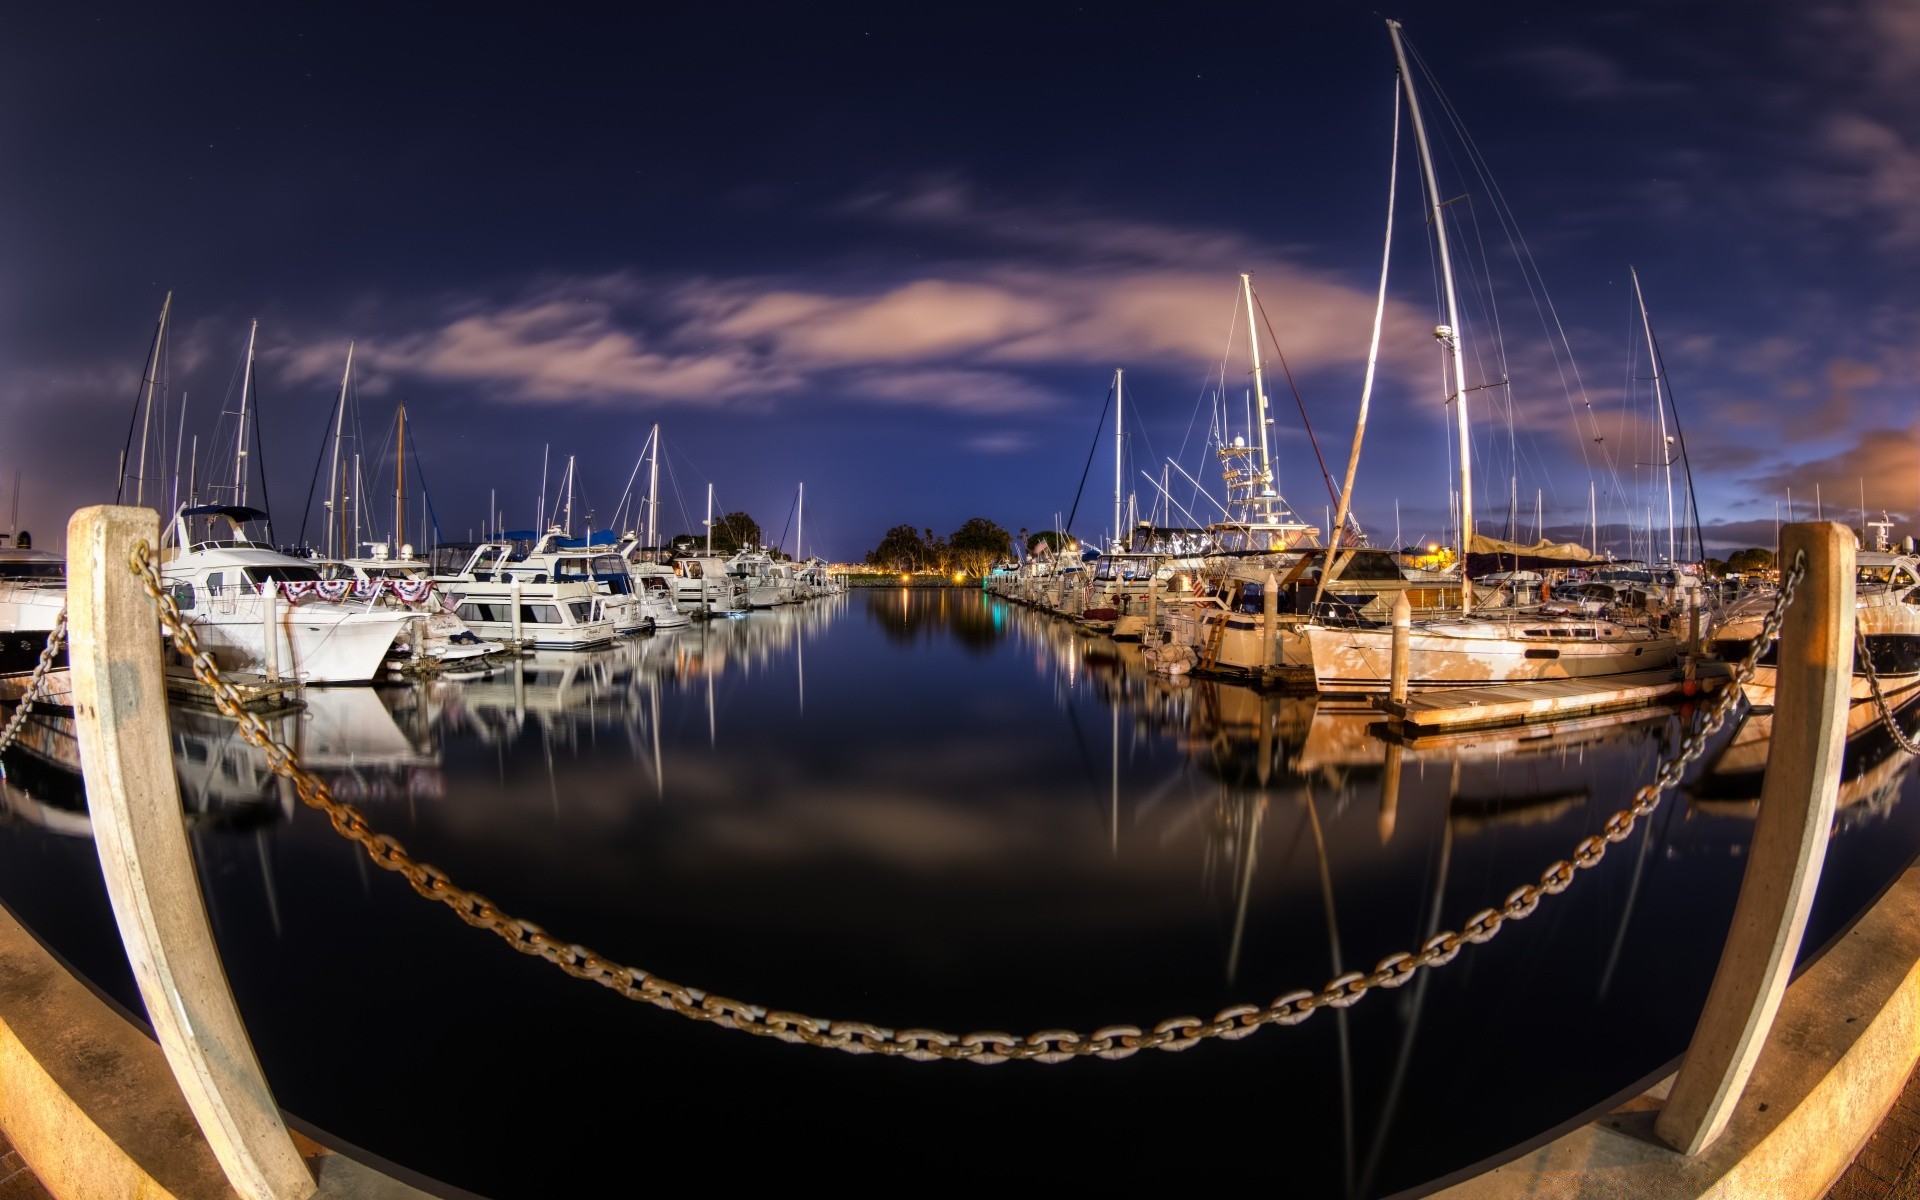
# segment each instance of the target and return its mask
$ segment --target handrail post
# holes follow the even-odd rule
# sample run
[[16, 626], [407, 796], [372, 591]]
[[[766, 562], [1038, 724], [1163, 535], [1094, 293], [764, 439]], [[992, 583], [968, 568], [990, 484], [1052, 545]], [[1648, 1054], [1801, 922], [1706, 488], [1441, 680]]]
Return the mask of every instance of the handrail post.
[[233, 1189], [247, 1200], [305, 1200], [316, 1188], [281, 1119], [238, 1012], [215, 945], [188, 844], [170, 747], [155, 605], [130, 567], [130, 552], [141, 539], [157, 548], [160, 524], [154, 510], [96, 505], [76, 512], [68, 527], [70, 666], [77, 734], [94, 836], [113, 911], [149, 1020], [185, 1098]]
[[1783, 621], [1777, 645], [1777, 686], [1772, 738], [1757, 821], [1731, 928], [1702, 1013], [1656, 1131], [1666, 1143], [1689, 1155], [1698, 1154], [1724, 1131], [1759, 1056], [1793, 969], [1818, 882], [1835, 811], [1850, 697], [1855, 620], [1855, 547], [1851, 530], [1834, 522], [1786, 525], [1781, 544], [1783, 565], [1805, 551], [1807, 569]]

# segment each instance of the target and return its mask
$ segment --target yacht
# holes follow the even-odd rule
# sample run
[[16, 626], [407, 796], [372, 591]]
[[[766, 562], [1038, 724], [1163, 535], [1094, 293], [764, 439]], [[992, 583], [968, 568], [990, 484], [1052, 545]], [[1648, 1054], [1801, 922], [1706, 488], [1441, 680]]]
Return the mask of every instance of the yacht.
[[[475, 665], [482, 659], [508, 652], [504, 642], [483, 640], [437, 595], [429, 562], [414, 557], [412, 545], [402, 545], [400, 558], [389, 558], [387, 543], [368, 543], [366, 557], [340, 560], [311, 559], [322, 580], [312, 591], [333, 590], [341, 583], [349, 585], [345, 597], [405, 612], [423, 623], [421, 654], [443, 664]], [[412, 623], [395, 645], [395, 650], [411, 658], [416, 627]]]
[[694, 555], [677, 557], [672, 562], [674, 599], [679, 608], [691, 615], [728, 616], [746, 612], [749, 607], [747, 587], [731, 574], [729, 560], [721, 557]]
[[[65, 560], [61, 556], [23, 546], [0, 546], [0, 678], [30, 676], [37, 666], [47, 640], [66, 604]], [[55, 658], [55, 669], [65, 667], [65, 647]]]
[[526, 569], [546, 574], [555, 582], [584, 582], [590, 584], [600, 599], [600, 610], [613, 624], [616, 635], [649, 632], [655, 627], [645, 613], [624, 559], [604, 543], [596, 551], [593, 534], [584, 539], [570, 537], [557, 525], [548, 528], [522, 556]]
[[414, 615], [324, 595], [307, 587], [321, 582], [315, 566], [248, 537], [245, 527], [266, 518], [261, 510], [235, 505], [186, 506], [177, 512], [162, 543], [162, 579], [201, 643], [223, 670], [290, 679], [312, 684], [366, 682], [375, 679], [394, 642]]
[[[514, 542], [488, 541], [469, 546], [451, 545], [437, 548], [434, 581], [452, 601], [457, 616], [482, 638], [511, 640], [535, 647], [553, 649], [581, 649], [611, 641], [616, 633], [614, 622], [603, 611], [603, 598], [594, 582], [581, 579], [555, 581], [551, 569], [517, 554]], [[450, 567], [454, 555], [466, 555], [456, 570]]]

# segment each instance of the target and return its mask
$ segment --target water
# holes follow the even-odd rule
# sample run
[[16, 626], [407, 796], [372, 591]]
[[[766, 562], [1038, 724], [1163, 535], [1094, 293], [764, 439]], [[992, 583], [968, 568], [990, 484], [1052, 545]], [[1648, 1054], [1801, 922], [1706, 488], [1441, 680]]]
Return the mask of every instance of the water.
[[[1388, 754], [1365, 711], [1141, 674], [1135, 651], [970, 590], [877, 590], [639, 640], [598, 653], [545, 656], [482, 680], [313, 692], [307, 712], [278, 722], [307, 762], [417, 856], [558, 936], [688, 985], [815, 1016], [964, 1031], [1143, 1025], [1323, 985], [1493, 906], [1600, 825], [1676, 746], [1683, 714], [1664, 709], [1520, 743], [1493, 734], [1403, 753], [1396, 810], [1381, 810]], [[176, 711], [174, 741], [199, 869], [233, 987], [279, 1102], [306, 1125], [435, 1179], [494, 1198], [631, 1190], [664, 1168], [791, 1181], [885, 1168], [909, 1179], [993, 1174], [1004, 1161], [1078, 1181], [1133, 1181], [1162, 1169], [1255, 1172], [1290, 1195], [1379, 1196], [1421, 1186], [1551, 1131], [1658, 1071], [1685, 1047], [1726, 930], [1749, 836], [1756, 778], [1719, 772], [1676, 798], [1539, 913], [1408, 986], [1234, 1043], [1053, 1066], [905, 1062], [791, 1046], [695, 1024], [566, 976], [421, 899], [293, 800], [222, 717]], [[0, 899], [98, 987], [132, 1010], [139, 1005], [98, 876], [63, 722], [38, 726], [38, 753], [11, 754], [0, 843]], [[1870, 736], [1857, 745], [1808, 945], [1834, 937], [1920, 850], [1908, 765]]]

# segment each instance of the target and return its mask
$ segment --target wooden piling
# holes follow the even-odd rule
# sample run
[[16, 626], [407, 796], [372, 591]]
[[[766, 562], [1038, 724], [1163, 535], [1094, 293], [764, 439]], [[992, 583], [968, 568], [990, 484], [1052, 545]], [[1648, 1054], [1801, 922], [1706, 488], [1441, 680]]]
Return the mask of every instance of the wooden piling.
[[1781, 562], [1789, 565], [1801, 550], [1807, 555], [1806, 573], [1785, 616], [1778, 644], [1778, 683], [1772, 741], [1756, 826], [1730, 931], [1698, 1025], [1656, 1129], [1663, 1141], [1689, 1155], [1697, 1154], [1724, 1131], [1762, 1049], [1793, 968], [1817, 886], [1835, 810], [1849, 704], [1855, 616], [1855, 545], [1850, 529], [1834, 522], [1787, 525], [1782, 531]]
[[75, 513], [68, 530], [71, 675], [77, 734], [95, 840], [112, 907], [150, 1022], [185, 1098], [235, 1192], [249, 1200], [305, 1200], [316, 1188], [282, 1122], [235, 1005], [209, 925], [185, 830], [170, 748], [155, 605], [129, 567], [130, 551], [140, 539], [157, 548], [160, 522], [153, 510], [97, 505]]
[[1411, 604], [1403, 590], [1396, 594], [1391, 611], [1392, 625], [1389, 700], [1393, 705], [1404, 706], [1407, 698], [1410, 666]]

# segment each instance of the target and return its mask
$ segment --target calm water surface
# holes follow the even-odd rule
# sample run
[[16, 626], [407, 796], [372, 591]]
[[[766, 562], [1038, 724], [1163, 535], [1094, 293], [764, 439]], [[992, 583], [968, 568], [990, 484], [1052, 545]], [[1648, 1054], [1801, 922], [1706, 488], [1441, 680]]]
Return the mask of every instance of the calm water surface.
[[[382, 830], [516, 916], [666, 978], [774, 1007], [886, 1025], [1022, 1031], [1151, 1023], [1314, 987], [1457, 925], [1569, 853], [1674, 751], [1684, 713], [1664, 709], [1524, 740], [1500, 734], [1397, 750], [1398, 801], [1382, 805], [1391, 754], [1365, 710], [1143, 675], [1134, 650], [968, 590], [878, 590], [650, 637], [596, 653], [542, 656], [480, 680], [313, 692], [282, 733]], [[279, 1102], [301, 1121], [425, 1175], [492, 1198], [591, 1195], [633, 1189], [664, 1168], [720, 1180], [991, 1175], [1005, 1159], [1065, 1181], [1137, 1180], [1143, 1172], [1254, 1173], [1289, 1195], [1378, 1196], [1419, 1187], [1553, 1129], [1663, 1068], [1690, 1035], [1730, 916], [1759, 785], [1729, 751], [1563, 896], [1415, 984], [1234, 1043], [1056, 1066], [921, 1064], [794, 1047], [695, 1024], [567, 977], [419, 898], [291, 799], [222, 717], [176, 711], [175, 751], [203, 883], [234, 988]], [[0, 899], [108, 995], [139, 1009], [97, 871], [66, 726], [38, 726], [35, 751], [10, 754], [0, 846]], [[1916, 856], [1920, 822], [1905, 762], [1871, 736], [1856, 746], [1808, 944], [1826, 942]]]

